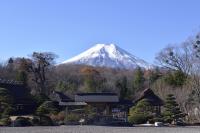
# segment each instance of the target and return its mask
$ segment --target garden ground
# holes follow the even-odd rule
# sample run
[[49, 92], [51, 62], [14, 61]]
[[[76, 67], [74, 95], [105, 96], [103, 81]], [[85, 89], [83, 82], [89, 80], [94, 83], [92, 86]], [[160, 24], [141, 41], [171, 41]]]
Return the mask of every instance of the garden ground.
[[200, 133], [200, 127], [112, 127], [94, 126], [60, 126], [58, 127], [0, 127], [0, 133]]

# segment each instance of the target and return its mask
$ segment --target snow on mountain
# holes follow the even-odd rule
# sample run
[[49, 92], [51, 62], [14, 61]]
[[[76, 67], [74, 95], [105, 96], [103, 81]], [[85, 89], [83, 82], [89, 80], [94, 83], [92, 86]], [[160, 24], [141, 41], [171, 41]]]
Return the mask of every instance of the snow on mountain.
[[141, 59], [137, 57], [132, 55], [124, 50], [120, 48], [114, 44], [96, 44], [95, 46], [76, 56], [68, 60], [63, 62], [62, 64], [81, 64], [94, 66], [107, 67], [115, 68], [128, 69], [133, 69], [139, 66], [140, 67], [147, 69], [151, 68], [152, 66], [148, 63]]

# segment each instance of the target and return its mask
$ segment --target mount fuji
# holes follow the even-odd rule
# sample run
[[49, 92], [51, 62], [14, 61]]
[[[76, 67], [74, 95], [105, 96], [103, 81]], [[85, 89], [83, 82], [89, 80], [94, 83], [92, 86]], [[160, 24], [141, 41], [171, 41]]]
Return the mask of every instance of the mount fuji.
[[149, 69], [152, 68], [152, 65], [141, 59], [127, 52], [114, 44], [96, 44], [96, 45], [82, 53], [72, 58], [61, 63], [62, 64], [78, 64], [95, 66], [102, 67], [118, 68], [123, 69], [133, 69], [137, 67], [141, 67], [145, 69]]

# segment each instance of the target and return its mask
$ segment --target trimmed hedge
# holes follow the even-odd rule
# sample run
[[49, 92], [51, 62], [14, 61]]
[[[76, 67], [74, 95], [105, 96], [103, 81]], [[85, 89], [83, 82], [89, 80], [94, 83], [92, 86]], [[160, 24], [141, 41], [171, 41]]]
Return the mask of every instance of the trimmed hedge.
[[31, 119], [32, 125], [37, 126], [54, 126], [52, 119], [48, 116], [43, 115], [41, 116], [34, 116], [32, 120]]
[[135, 113], [136, 114], [132, 114], [132, 115], [128, 117], [128, 121], [132, 124], [142, 124], [147, 122], [149, 118], [148, 115]]
[[7, 126], [11, 125], [11, 119], [9, 118], [3, 118], [1, 119], [0, 120], [0, 126]]
[[41, 116], [40, 119], [40, 126], [53, 126], [54, 125], [52, 119], [48, 116]]
[[21, 127], [32, 126], [31, 120], [29, 118], [21, 117], [17, 117], [15, 121], [13, 122], [13, 126], [16, 127]]
[[67, 116], [65, 118], [64, 123], [68, 125], [78, 125], [79, 124], [80, 116], [77, 114], [70, 113], [72, 114], [67, 114]]

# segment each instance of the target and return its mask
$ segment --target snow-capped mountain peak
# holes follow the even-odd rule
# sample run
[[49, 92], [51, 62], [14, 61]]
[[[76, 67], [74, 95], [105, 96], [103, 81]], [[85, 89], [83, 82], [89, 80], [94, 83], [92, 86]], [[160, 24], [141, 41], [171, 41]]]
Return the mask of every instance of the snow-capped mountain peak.
[[124, 50], [120, 48], [114, 44], [96, 44], [96, 45], [82, 53], [68, 60], [63, 62], [62, 64], [81, 64], [95, 66], [109, 67], [114, 68], [131, 69], [135, 68], [139, 66], [147, 69], [151, 68], [151, 65], [143, 60], [138, 58], [137, 57], [132, 55]]

